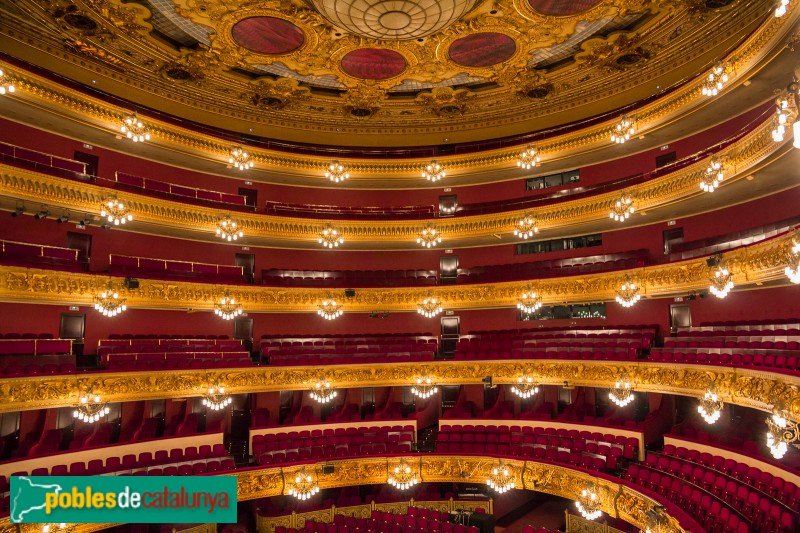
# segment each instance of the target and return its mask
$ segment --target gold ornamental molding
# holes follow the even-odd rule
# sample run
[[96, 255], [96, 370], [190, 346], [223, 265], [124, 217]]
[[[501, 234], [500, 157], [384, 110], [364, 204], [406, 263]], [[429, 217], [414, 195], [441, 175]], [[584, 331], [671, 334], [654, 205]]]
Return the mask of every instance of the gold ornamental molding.
[[[611, 225], [608, 215], [611, 207], [623, 191], [633, 198], [638, 212], [649, 211], [703, 195], [698, 184], [713, 157], [724, 158], [726, 167], [725, 187], [750, 175], [769, 158], [784, 154], [789, 141], [777, 144], [772, 140], [773, 116], [765, 112], [765, 119], [751, 131], [721, 151], [681, 169], [624, 189], [544, 206], [535, 210], [542, 231], [593, 223]], [[230, 213], [222, 210], [114, 190], [85, 182], [60, 178], [0, 163], [0, 196], [82, 212], [96, 213], [101, 202], [112, 192], [125, 199], [135, 218], [133, 226], [143, 224], [148, 232], [163, 232], [165, 228], [178, 228], [195, 238], [199, 235], [209, 240], [217, 240], [214, 235], [217, 221]], [[284, 246], [317, 246], [318, 234], [326, 224], [325, 220], [238, 212], [231, 214], [252, 244], [259, 239]], [[415, 239], [428, 220], [336, 220], [337, 227], [349, 243], [358, 244], [386, 244], [396, 247], [416, 248]], [[432, 220], [447, 244], [454, 245], [498, 234], [513, 232], [520, 217], [528, 213], [527, 209], [482, 215], [437, 219]]]
[[[513, 359], [504, 361], [437, 361], [414, 363], [331, 365], [325, 367], [326, 379], [339, 389], [410, 385], [409, 375], [433, 375], [439, 385], [480, 385], [486, 376], [492, 376], [495, 384], [513, 384], [522, 375], [535, 375], [540, 385], [563, 385], [610, 388], [624, 373], [635, 385], [637, 391], [701, 397], [712, 380], [720, 398], [725, 402], [770, 412], [775, 404], [784, 404], [794, 420], [800, 420], [800, 377], [758, 370], [700, 365], [618, 361]], [[247, 368], [208, 370], [105, 372], [9, 378], [0, 379], [0, 412], [67, 407], [78, 403], [79, 391], [91, 388], [107, 402], [116, 402], [195, 397], [205, 395], [209, 383], [225, 383], [226, 392], [237, 394], [307, 389], [319, 379], [319, 366], [267, 366]]]
[[[249, 313], [294, 312], [315, 313], [318, 303], [332, 293], [330, 288], [280, 287], [230, 285], [226, 286], [204, 283], [140, 279], [139, 289], [118, 288], [119, 295], [127, 299], [129, 308], [174, 310], [213, 311], [216, 302], [224, 288]], [[613, 272], [535, 280], [544, 304], [552, 304], [613, 301], [617, 290], [629, 275], [637, 280], [642, 298], [661, 298], [709, 288], [711, 273], [704, 257], [688, 260]], [[360, 288], [354, 297], [345, 298], [342, 291], [333, 291], [344, 303], [346, 312], [370, 312], [378, 309], [394, 312], [416, 312], [418, 303], [430, 294], [440, 300], [445, 309], [453, 310], [516, 307], [519, 296], [526, 291], [533, 280], [523, 280], [515, 282], [393, 288]], [[68, 272], [0, 265], [0, 301], [93, 306], [95, 295], [103, 290], [109, 279], [108, 275]], [[788, 283], [784, 273], [786, 252], [792, 245], [792, 234], [786, 234], [727, 252], [725, 257], [737, 288], [755, 288], [769, 282], [771, 287], [781, 282]]]
[[[720, 46], [730, 50], [729, 41], [736, 32], [747, 36], [725, 59], [735, 75], [728, 87], [734, 87], [780, 51], [800, 12], [792, 2], [785, 17], [763, 17], [764, 2], [737, 2], [740, 9], [736, 18], [701, 9], [702, 14], [693, 13], [685, 24], [667, 32], [667, 26], [652, 29], [651, 44], [643, 43], [655, 50], [675, 40], [692, 49], [691, 55], [709, 53]], [[633, 36], [622, 40], [615, 35], [606, 43], [589, 38], [585, 53], [575, 65], [555, 72], [570, 72], [571, 82], [556, 82], [551, 73], [541, 75], [541, 86], [556, 86], [564, 92], [570, 87], [581, 87], [580, 99], [571, 93], [570, 101], [560, 101], [567, 96], [557, 95], [547, 99], [547, 108], [563, 110], [579, 100], [590, 100], [588, 89], [598, 92], [594, 100], [607, 101], [613, 98], [614, 91], [627, 90], [641, 80], [651, 80], [678, 69], [686, 56], [662, 58], [657, 54], [643, 66], [637, 65], [635, 72], [614, 68], [609, 69], [619, 79], [612, 83], [604, 75], [587, 76], [587, 70], [609, 70], [606, 48], [618, 54], [619, 41], [638, 43], [638, 35], [628, 31]], [[14, 97], [93, 127], [116, 133], [121, 120], [130, 109], [110, 105], [98, 99], [6, 64], [0, 64], [15, 80], [18, 90]], [[695, 79], [634, 111], [640, 134], [650, 132], [709, 102], [700, 95], [706, 74], [694, 72]], [[155, 144], [224, 163], [231, 148], [230, 143], [161, 121], [147, 118]], [[618, 117], [614, 116], [605, 122], [543, 140], [538, 146], [548, 161], [607, 146], [609, 135]], [[328, 160], [320, 157], [294, 155], [271, 150], [249, 148], [258, 167], [280, 173], [308, 175], [310, 185], [319, 186], [325, 178], [320, 174]], [[364, 159], [347, 160], [353, 179], [407, 180], [416, 175], [423, 160], [372, 161]], [[363, 120], [337, 120], [323, 126], [318, 123], [327, 115], [316, 108], [316, 120], [304, 120], [283, 109], [283, 116], [265, 119], [262, 113], [249, 113], [271, 124], [278, 121], [285, 126], [320, 129], [331, 128], [341, 140], [345, 135], [371, 132], [378, 124]], [[438, 157], [453, 172], [476, 172], [511, 163], [518, 156], [519, 146], [467, 155]], [[609, 9], [621, 12], [645, 12], [652, 9], [661, 14], [671, 12], [667, 19], [679, 12], [685, 18], [691, 2], [679, 1], [664, 3], [622, 1], [602, 3], [604, 13]], [[445, 126], [433, 129], [440, 131], [488, 126], [501, 128], [509, 126], [508, 120], [495, 123], [498, 113], [498, 107], [477, 103], [473, 108], [484, 111], [454, 122], [451, 117], [443, 119]], [[406, 120], [403, 115], [392, 115], [391, 105], [384, 102], [384, 111], [393, 122], [390, 128], [379, 126], [385, 136], [402, 130], [406, 137], [413, 137], [412, 133], [420, 129], [431, 131], [431, 115], [423, 115], [398, 128], [396, 120]], [[697, 30], [713, 20], [718, 24], [731, 24], [728, 30], [719, 32], [701, 47], [689, 42], [691, 35], [699, 39], [707, 33]], [[248, 61], [247, 55], [240, 57], [233, 50], [219, 49], [216, 41], [205, 55], [221, 54], [213, 61], [207, 60], [211, 66], [228, 57], [230, 61]], [[161, 83], [162, 98], [169, 98], [185, 89], [206, 96], [213, 94], [210, 90], [198, 91], [196, 87], [171, 86]], [[206, 112], [224, 114], [226, 109], [221, 103], [213, 106], [196, 101], [194, 106]], [[186, 58], [180, 57], [167, 61], [163, 51], [158, 51], [158, 64], [192, 63]], [[506, 86], [507, 72], [499, 72], [495, 75], [503, 91], [514, 93], [514, 87]], [[326, 98], [333, 107], [348, 106], [348, 98]], [[515, 110], [514, 120], [533, 120], [540, 117]], [[249, 111], [239, 107], [231, 116], [240, 124]], [[443, 32], [443, 43], [462, 34]], [[514, 32], [514, 27], [501, 31], [494, 27], [495, 20], [487, 26], [501, 33]], [[327, 97], [309, 98], [308, 105], [314, 105]], [[436, 63], [423, 54], [420, 65]], [[146, 90], [147, 82], [136, 82], [138, 91]], [[152, 47], [139, 44], [152, 55]], [[205, 16], [194, 10], [193, 15], [199, 19]], [[235, 93], [234, 88], [226, 86], [226, 93]], [[229, 9], [229, 4], [219, 3], [220, 8]], [[552, 17], [543, 17], [548, 24], [553, 22]], [[35, 41], [26, 41], [26, 46], [35, 46]], [[225, 32], [220, 40], [231, 39]], [[208, 66], [210, 78], [215, 69]], [[109, 3], [123, 10], [115, 1]], [[521, 69], [508, 69], [516, 73]], [[633, 81], [625, 76], [635, 76]]]
[[[516, 486], [524, 490], [533, 490], [575, 500], [589, 482], [593, 482], [603, 511], [609, 515], [623, 520], [637, 527], [644, 528], [647, 512], [661, 503], [625, 485], [577, 471], [564, 466], [512, 459], [503, 459], [514, 477]], [[420, 475], [424, 482], [483, 483], [497, 462], [496, 458], [479, 456], [456, 456], [425, 454], [420, 457]], [[322, 473], [322, 463], [306, 463], [305, 468], [313, 471], [321, 489], [387, 483], [387, 458], [370, 457], [366, 458], [327, 461], [323, 464], [333, 466], [332, 473]], [[234, 474], [238, 479], [238, 502], [284, 495], [287, 481], [301, 466], [292, 466], [241, 471]], [[376, 508], [389, 512], [401, 512], [409, 506], [409, 501], [387, 504], [375, 504]], [[290, 524], [294, 514], [269, 519], [268, 528], [260, 531], [274, 532], [274, 526]], [[306, 519], [326, 520], [332, 513], [327, 509], [301, 515], [303, 526]], [[0, 533], [18, 533], [17, 527], [4, 518], [0, 523]], [[75, 530], [82, 533], [111, 527], [111, 524], [80, 526]], [[669, 517], [674, 533], [686, 533], [674, 517]], [[449, 502], [419, 502], [427, 507], [449, 506]], [[358, 506], [358, 508], [346, 508], [354, 511], [373, 506]]]

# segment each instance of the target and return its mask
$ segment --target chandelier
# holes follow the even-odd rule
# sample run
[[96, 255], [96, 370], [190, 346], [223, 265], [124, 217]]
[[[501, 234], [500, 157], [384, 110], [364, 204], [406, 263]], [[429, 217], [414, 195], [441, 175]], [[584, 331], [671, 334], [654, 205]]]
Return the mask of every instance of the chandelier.
[[784, 98], [780, 98], [777, 100], [776, 113], [774, 119], [775, 127], [771, 132], [773, 140], [776, 142], [783, 142], [786, 130], [786, 124], [788, 121], [788, 115], [787, 111], [788, 107], [788, 99]]
[[500, 494], [507, 492], [515, 487], [515, 482], [513, 477], [510, 473], [508, 467], [504, 466], [501, 461], [498, 466], [493, 468], [486, 481], [486, 484]]
[[72, 525], [68, 526], [66, 523], [55, 523], [51, 524], [41, 524], [41, 533], [71, 533], [76, 528]]
[[438, 233], [437, 229], [432, 226], [427, 226], [421, 230], [417, 238], [417, 243], [421, 245], [424, 248], [429, 248], [434, 247], [442, 241], [441, 237]]
[[416, 473], [411, 468], [404, 459], [401, 458], [399, 463], [393, 470], [388, 477], [387, 483], [401, 490], [405, 490], [419, 483]]
[[796, 447], [800, 447], [797, 443], [800, 439], [800, 428], [797, 423], [789, 419], [789, 412], [775, 404], [771, 417], [768, 417], [765, 422], [768, 428], [767, 437], [767, 445], [775, 459], [782, 459], [788, 450], [788, 445], [791, 444]]
[[704, 394], [699, 400], [698, 412], [709, 425], [713, 424], [720, 418], [722, 409], [724, 404], [719, 398], [716, 392], [714, 391], [713, 386], [709, 386], [708, 390]]
[[417, 304], [417, 312], [427, 318], [432, 318], [441, 313], [443, 309], [440, 301], [438, 300], [429, 293], [423, 300], [423, 301]]
[[615, 404], [620, 407], [625, 407], [634, 401], [635, 397], [633, 391], [633, 384], [628, 381], [627, 377], [623, 376], [615, 383], [614, 387], [609, 390], [609, 399]]
[[310, 390], [310, 397], [316, 401], [323, 404], [327, 403], [334, 399], [337, 395], [337, 391], [331, 387], [330, 383], [326, 381], [318, 381]]
[[124, 224], [128, 221], [132, 221], [133, 217], [129, 208], [122, 202], [118, 199], [114, 198], [110, 198], [102, 203], [100, 215], [110, 223], [117, 225]]
[[14, 93], [16, 89], [9, 75], [8, 75], [2, 70], [0, 70], [0, 95], [4, 95], [7, 93]]
[[702, 87], [702, 94], [705, 96], [716, 96], [724, 86], [724, 85], [729, 79], [727, 72], [727, 65], [723, 63], [716, 63], [713, 67]]
[[576, 506], [580, 514], [587, 520], [594, 520], [599, 517], [602, 513], [598, 496], [594, 488], [594, 484], [590, 482], [585, 490], [584, 488], [576, 502]]
[[232, 403], [232, 399], [230, 395], [226, 393], [224, 387], [218, 385], [214, 385], [208, 388], [208, 392], [202, 397], [202, 404], [212, 410], [218, 411], [223, 409]]
[[528, 289], [518, 298], [517, 307], [519, 310], [526, 314], [533, 314], [542, 307], [542, 298], [537, 292], [532, 289]]
[[337, 183], [345, 181], [349, 178], [348, 167], [342, 164], [337, 160], [333, 160], [327, 167], [325, 173], [325, 177], [329, 178], [333, 182]]
[[127, 310], [127, 299], [119, 297], [118, 293], [114, 291], [111, 281], [109, 280], [104, 291], [94, 297], [95, 304], [94, 305], [95, 310], [107, 317], [113, 317]]
[[424, 376], [417, 378], [416, 383], [411, 388], [411, 393], [416, 396], [422, 399], [426, 399], [432, 396], [438, 392], [438, 388], [432, 381], [430, 377]]
[[532, 145], [528, 145], [519, 155], [519, 158], [517, 162], [517, 166], [523, 169], [527, 170], [532, 168], [536, 166], [540, 161], [540, 157], [536, 148]]
[[237, 240], [239, 238], [243, 237], [243, 231], [240, 230], [238, 224], [228, 216], [219, 220], [217, 223], [216, 235], [222, 239], [228, 241], [228, 242]]
[[715, 157], [713, 157], [701, 178], [699, 186], [704, 192], [713, 192], [724, 178], [724, 173], [723, 164], [721, 160]]
[[774, 13], [775, 17], [779, 18], [786, 14], [788, 3], [789, 5], [789, 0], [779, 0], [779, 4]]
[[786, 253], [785, 260], [787, 264], [784, 271], [786, 275], [793, 284], [800, 284], [800, 239], [796, 236], [792, 242], [792, 246]]
[[529, 398], [535, 395], [539, 392], [538, 384], [532, 376], [523, 376], [517, 378], [517, 383], [511, 387], [511, 392], [523, 399]]
[[237, 146], [237, 148], [232, 149], [228, 162], [236, 168], [243, 171], [251, 168], [255, 165], [252, 160], [252, 156], [241, 148]]
[[514, 235], [515, 235], [522, 239], [527, 239], [539, 233], [538, 221], [534, 218], [532, 214], [527, 214], [518, 220], [517, 224], [514, 230]]
[[733, 275], [729, 270], [724, 260], [720, 258], [710, 279], [711, 283], [709, 291], [720, 299], [724, 299], [734, 286]]
[[629, 308], [634, 305], [641, 299], [640, 290], [639, 288], [629, 275], [625, 275], [625, 280], [622, 284], [619, 290], [616, 291], [616, 300], [622, 307]]
[[82, 394], [79, 399], [79, 403], [73, 412], [73, 417], [87, 423], [93, 423], [99, 421], [101, 417], [106, 415], [111, 411], [106, 402], [101, 402], [101, 396], [94, 394], [91, 390], [86, 394]]
[[342, 305], [332, 298], [328, 297], [321, 302], [318, 306], [317, 314], [328, 320], [334, 320], [343, 314]]
[[332, 248], [337, 247], [341, 244], [343, 244], [344, 240], [337, 229], [334, 228], [330, 225], [329, 225], [323, 229], [318, 238], [318, 242], [327, 248]]
[[243, 314], [242, 304], [236, 303], [234, 298], [230, 296], [230, 294], [227, 289], [219, 302], [215, 302], [214, 309], [215, 314], [225, 320], [231, 320]]
[[625, 143], [635, 132], [635, 123], [632, 117], [627, 116], [623, 116], [613, 129], [610, 137], [612, 142], [619, 144]]
[[616, 221], [621, 222], [625, 221], [634, 211], [633, 200], [631, 196], [627, 194], [623, 194], [613, 202], [610, 212], [610, 218]]
[[133, 115], [129, 115], [124, 118], [121, 128], [121, 132], [126, 134], [126, 137], [134, 142], [142, 142], [150, 140], [150, 135], [145, 125], [139, 120], [137, 115], [134, 113]]
[[421, 172], [421, 176], [429, 181], [435, 182], [447, 176], [443, 166], [435, 160], [433, 160], [425, 166]]
[[293, 482], [288, 482], [288, 494], [294, 496], [300, 500], [307, 500], [320, 491], [318, 484], [313, 481], [313, 476], [306, 471], [305, 467], [304, 467], [296, 473]]

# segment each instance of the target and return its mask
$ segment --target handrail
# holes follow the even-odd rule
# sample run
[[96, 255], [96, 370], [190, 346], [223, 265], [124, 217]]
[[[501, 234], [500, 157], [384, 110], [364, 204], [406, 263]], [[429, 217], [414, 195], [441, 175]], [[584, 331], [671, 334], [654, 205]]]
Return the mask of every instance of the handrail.
[[75, 252], [75, 260], [78, 261], [78, 256], [79, 250], [71, 248], [36, 244], [17, 241], [4, 240], [0, 240], [1, 247], [0, 248], [4, 254], [6, 252], [5, 248], [6, 244], [16, 244], [33, 247], [38, 247], [40, 251], [40, 256], [44, 258], [44, 250], [48, 249], [67, 250]]
[[[31, 340], [34, 344], [34, 354], [20, 354], [23, 355], [39, 355], [38, 351], [39, 347], [39, 342], [56, 342], [60, 341], [64, 342], [69, 341], [69, 353], [72, 353], [73, 347], [73, 343], [75, 339], [32, 339], [21, 338], [17, 339], [0, 339], [0, 343], [5, 343], [18, 342], [16, 343], [31, 342]], [[5, 356], [1, 355], [0, 354], [0, 358]]]
[[[109, 254], [109, 265], [113, 264], [112, 259], [114, 257], [119, 257], [133, 259], [137, 260], [136, 268], [142, 268], [139, 261], [142, 259], [153, 261], [164, 261], [164, 270], [167, 270], [167, 263], [176, 263], [189, 264], [193, 266], [191, 272], [194, 272], [194, 265], [202, 265], [216, 267], [216, 273], [219, 274], [219, 267], [224, 267], [229, 268], [234, 267], [239, 269], [242, 275], [244, 275], [244, 267], [239, 265], [225, 265], [208, 263], [193, 261], [174, 260], [170, 259], [154, 258], [116, 254]], [[118, 265], [121, 266], [129, 266], [127, 265]], [[196, 272], [199, 273], [206, 273], [204, 272]]]
[[[169, 190], [168, 194], [187, 197], [186, 195], [179, 192], [173, 192], [171, 187], [178, 187], [194, 191], [194, 196], [188, 196], [198, 200], [213, 201], [235, 205], [246, 206], [246, 196], [234, 193], [229, 193], [221, 191], [201, 188], [169, 182], [166, 182], [145, 177], [130, 174], [117, 170], [114, 174], [114, 181], [118, 184], [124, 186], [140, 188], [147, 191], [146, 182], [150, 181], [163, 184], [169, 186]], [[119, 175], [121, 174], [142, 180], [143, 186], [139, 187], [129, 184], [119, 182]], [[231, 202], [227, 202], [221, 199], [222, 194], [225, 195], [242, 198], [243, 204], [235, 204]], [[202, 191], [220, 195], [220, 200], [198, 197], [197, 192]]]
[[18, 155], [17, 150], [38, 154], [50, 160], [49, 166], [75, 172], [73, 169], [62, 167], [55, 164], [55, 161], [65, 161], [83, 166], [83, 173], [86, 174], [86, 163], [79, 161], [50, 154], [4, 142], [0, 142], [1, 145], [10, 147], [12, 152], [10, 155], [13, 157], [26, 160], [36, 164], [37, 162], [26, 158], [23, 154]]

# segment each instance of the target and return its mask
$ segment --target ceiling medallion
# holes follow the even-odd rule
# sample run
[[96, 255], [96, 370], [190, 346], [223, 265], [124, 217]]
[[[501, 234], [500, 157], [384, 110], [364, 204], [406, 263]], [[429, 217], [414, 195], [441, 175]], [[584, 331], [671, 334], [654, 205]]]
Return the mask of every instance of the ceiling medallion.
[[283, 55], [294, 51], [301, 47], [306, 41], [305, 33], [294, 23], [277, 17], [263, 16], [256, 16], [242, 19], [234, 24], [230, 31], [230, 35], [237, 44], [255, 53], [267, 55]]
[[417, 95], [415, 99], [415, 103], [421, 106], [429, 113], [442, 117], [456, 117], [464, 114], [468, 109], [469, 102], [477, 97], [475, 93], [465, 88], [454, 89], [451, 87], [436, 87], [427, 92], [423, 92]]
[[434, 182], [438, 181], [446, 176], [446, 172], [443, 166], [435, 160], [433, 160], [425, 166], [424, 166], [422, 171], [421, 176], [429, 181]]
[[242, 98], [249, 101], [255, 106], [261, 108], [279, 110], [309, 98], [311, 94], [311, 90], [307, 87], [301, 86], [298, 80], [291, 78], [282, 77], [275, 80], [269, 79], [262, 79], [257, 82], [250, 85], [250, 91], [242, 94]]
[[442, 242], [442, 239], [435, 227], [429, 225], [421, 230], [419, 234], [416, 241], [424, 248], [429, 248], [437, 246], [438, 244]]
[[537, 149], [532, 145], [528, 145], [520, 154], [517, 162], [517, 166], [523, 169], [528, 170], [538, 165], [540, 161], [540, 157]]
[[395, 41], [421, 39], [447, 28], [468, 12], [477, 4], [479, 0], [405, 0], [401, 2], [394, 0], [310, 0], [316, 8], [334, 27], [359, 36], [382, 41]]
[[349, 179], [348, 166], [340, 163], [338, 160], [333, 160], [326, 168], [325, 177], [329, 178], [333, 182], [338, 183]]

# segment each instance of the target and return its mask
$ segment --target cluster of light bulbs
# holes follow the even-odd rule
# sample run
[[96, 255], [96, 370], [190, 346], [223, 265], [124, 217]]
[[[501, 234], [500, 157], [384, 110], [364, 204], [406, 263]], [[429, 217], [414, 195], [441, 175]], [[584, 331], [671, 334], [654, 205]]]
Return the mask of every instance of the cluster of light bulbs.
[[723, 63], [718, 63], [713, 66], [704, 83], [701, 90], [704, 96], [715, 96], [723, 89], [724, 85], [729, 79], [727, 72], [727, 66]]
[[232, 403], [232, 397], [225, 393], [225, 388], [221, 386], [212, 386], [208, 388], [207, 396], [206, 394], [202, 400], [202, 404], [211, 410], [218, 411], [223, 409]]
[[346, 180], [350, 177], [347, 166], [342, 164], [337, 160], [333, 160], [327, 167], [325, 173], [325, 177], [329, 178], [333, 182], [337, 183], [342, 182]]
[[134, 142], [142, 142], [150, 140], [150, 135], [145, 125], [139, 120], [137, 115], [133, 114], [125, 118], [121, 127], [121, 132], [127, 135], [125, 136]]
[[610, 138], [612, 143], [623, 144], [633, 136], [635, 132], [635, 121], [630, 116], [623, 116], [613, 129]]
[[300, 500], [307, 500], [319, 492], [319, 486], [313, 482], [313, 477], [303, 469], [295, 475], [294, 484], [290, 485], [288, 492], [288, 494], [297, 498]]
[[430, 295], [424, 298], [422, 302], [418, 304], [417, 311], [419, 314], [427, 318], [432, 318], [441, 313], [443, 309], [440, 301], [434, 297]]
[[16, 89], [13, 83], [3, 70], [0, 70], [0, 95], [4, 95], [7, 93], [14, 93]]
[[521, 398], [526, 399], [532, 397], [538, 393], [539, 389], [538, 385], [532, 376], [517, 377], [517, 383], [511, 387], [511, 392]]
[[435, 160], [433, 160], [429, 163], [422, 169], [421, 174], [422, 177], [429, 181], [434, 182], [438, 181], [446, 177], [446, 172], [443, 166]]
[[106, 289], [94, 298], [95, 300], [94, 309], [96, 310], [106, 317], [114, 317], [127, 310], [127, 302], [126, 298], [120, 298], [119, 294], [112, 289], [110, 283]]
[[800, 284], [800, 241], [796, 240], [789, 251], [786, 258], [787, 264], [784, 271], [786, 275], [793, 284]]
[[774, 13], [775, 17], [779, 18], [786, 14], [787, 10], [787, 7], [789, 3], [789, 0], [779, 0], [778, 6], [776, 8]]
[[100, 215], [110, 223], [117, 225], [124, 224], [128, 221], [132, 221], [133, 217], [126, 205], [118, 199], [114, 198], [109, 198], [103, 205], [101, 209]]
[[712, 294], [718, 298], [724, 299], [734, 287], [733, 276], [725, 264], [719, 264], [716, 269], [711, 279], [711, 284], [709, 289]]
[[239, 227], [237, 223], [229, 217], [227, 217], [218, 221], [215, 235], [228, 242], [235, 241], [239, 238], [243, 237], [243, 232]]
[[422, 399], [426, 399], [438, 393], [438, 388], [432, 381], [430, 377], [421, 377], [416, 379], [416, 384], [411, 387], [411, 393]]
[[623, 379], [622, 381], [616, 381], [614, 387], [609, 392], [609, 399], [615, 404], [620, 407], [625, 407], [634, 401], [635, 397], [633, 391], [633, 385], [628, 381]]
[[327, 320], [333, 320], [339, 317], [343, 314], [342, 304], [339, 304], [335, 299], [329, 298], [322, 301], [317, 310], [317, 314]]
[[422, 229], [417, 239], [417, 243], [421, 245], [424, 248], [430, 248], [436, 246], [443, 241], [437, 230], [433, 226], [429, 226]]
[[218, 303], [215, 303], [214, 310], [215, 314], [225, 320], [231, 320], [243, 314], [243, 309], [241, 305], [237, 303], [227, 290]]
[[517, 166], [523, 169], [528, 170], [538, 165], [540, 161], [540, 157], [537, 149], [533, 145], [528, 145], [520, 154], [517, 162]]
[[105, 404], [101, 402], [101, 397], [98, 395], [85, 394], [80, 396], [79, 404], [73, 412], [73, 417], [87, 423], [93, 423], [99, 421], [101, 417], [109, 414], [110, 408]]
[[632, 279], [627, 275], [626, 278], [621, 287], [616, 293], [615, 299], [619, 304], [625, 308], [629, 308], [636, 304], [641, 298], [640, 289]]
[[517, 303], [517, 308], [522, 312], [526, 314], [532, 314], [539, 310], [542, 306], [542, 298], [538, 293], [532, 290], [528, 290], [522, 294]]
[[340, 235], [338, 230], [330, 226], [325, 227], [319, 236], [318, 241], [321, 244], [326, 248], [333, 248], [337, 247], [344, 242], [343, 236]]
[[499, 467], [494, 467], [490, 476], [486, 479], [486, 484], [491, 488], [500, 494], [507, 492], [515, 487], [515, 482], [508, 469], [509, 468], [501, 466]]
[[398, 466], [393, 469], [393, 475], [389, 475], [387, 482], [391, 485], [400, 490], [405, 490], [418, 484], [419, 481], [415, 473], [412, 473], [411, 467], [403, 460], [401, 460]]
[[539, 233], [538, 221], [531, 215], [526, 215], [519, 220], [514, 230], [514, 234], [520, 238], [526, 240], [534, 236]]
[[723, 164], [721, 160], [717, 158], [712, 158], [701, 179], [699, 186], [705, 192], [714, 192], [724, 178], [724, 173]]
[[327, 403], [334, 399], [337, 395], [337, 391], [331, 387], [330, 383], [326, 381], [318, 381], [310, 392], [310, 397], [314, 400], [320, 403]]
[[577, 508], [580, 514], [587, 520], [594, 520], [601, 516], [602, 512], [600, 508], [598, 497], [592, 485], [586, 489], [582, 490], [580, 499], [575, 502]]
[[242, 171], [252, 168], [255, 165], [250, 154], [241, 148], [234, 148], [231, 152], [231, 154], [228, 160], [229, 164], [231, 164], [236, 168]]
[[633, 205], [633, 199], [628, 194], [624, 194], [616, 199], [612, 205], [610, 212], [610, 218], [618, 222], [622, 222], [626, 220], [634, 213], [635, 209]]
[[775, 434], [785, 431], [787, 429], [788, 423], [787, 418], [777, 411], [772, 414], [771, 419], [772, 425], [768, 424], [771, 430], [767, 432], [767, 445], [772, 455], [777, 459], [782, 459], [788, 450], [788, 443]]
[[716, 392], [712, 390], [707, 390], [702, 397], [698, 406], [698, 412], [701, 416], [709, 425], [713, 425], [720, 417], [722, 412], [723, 402], [719, 400], [719, 398]]

